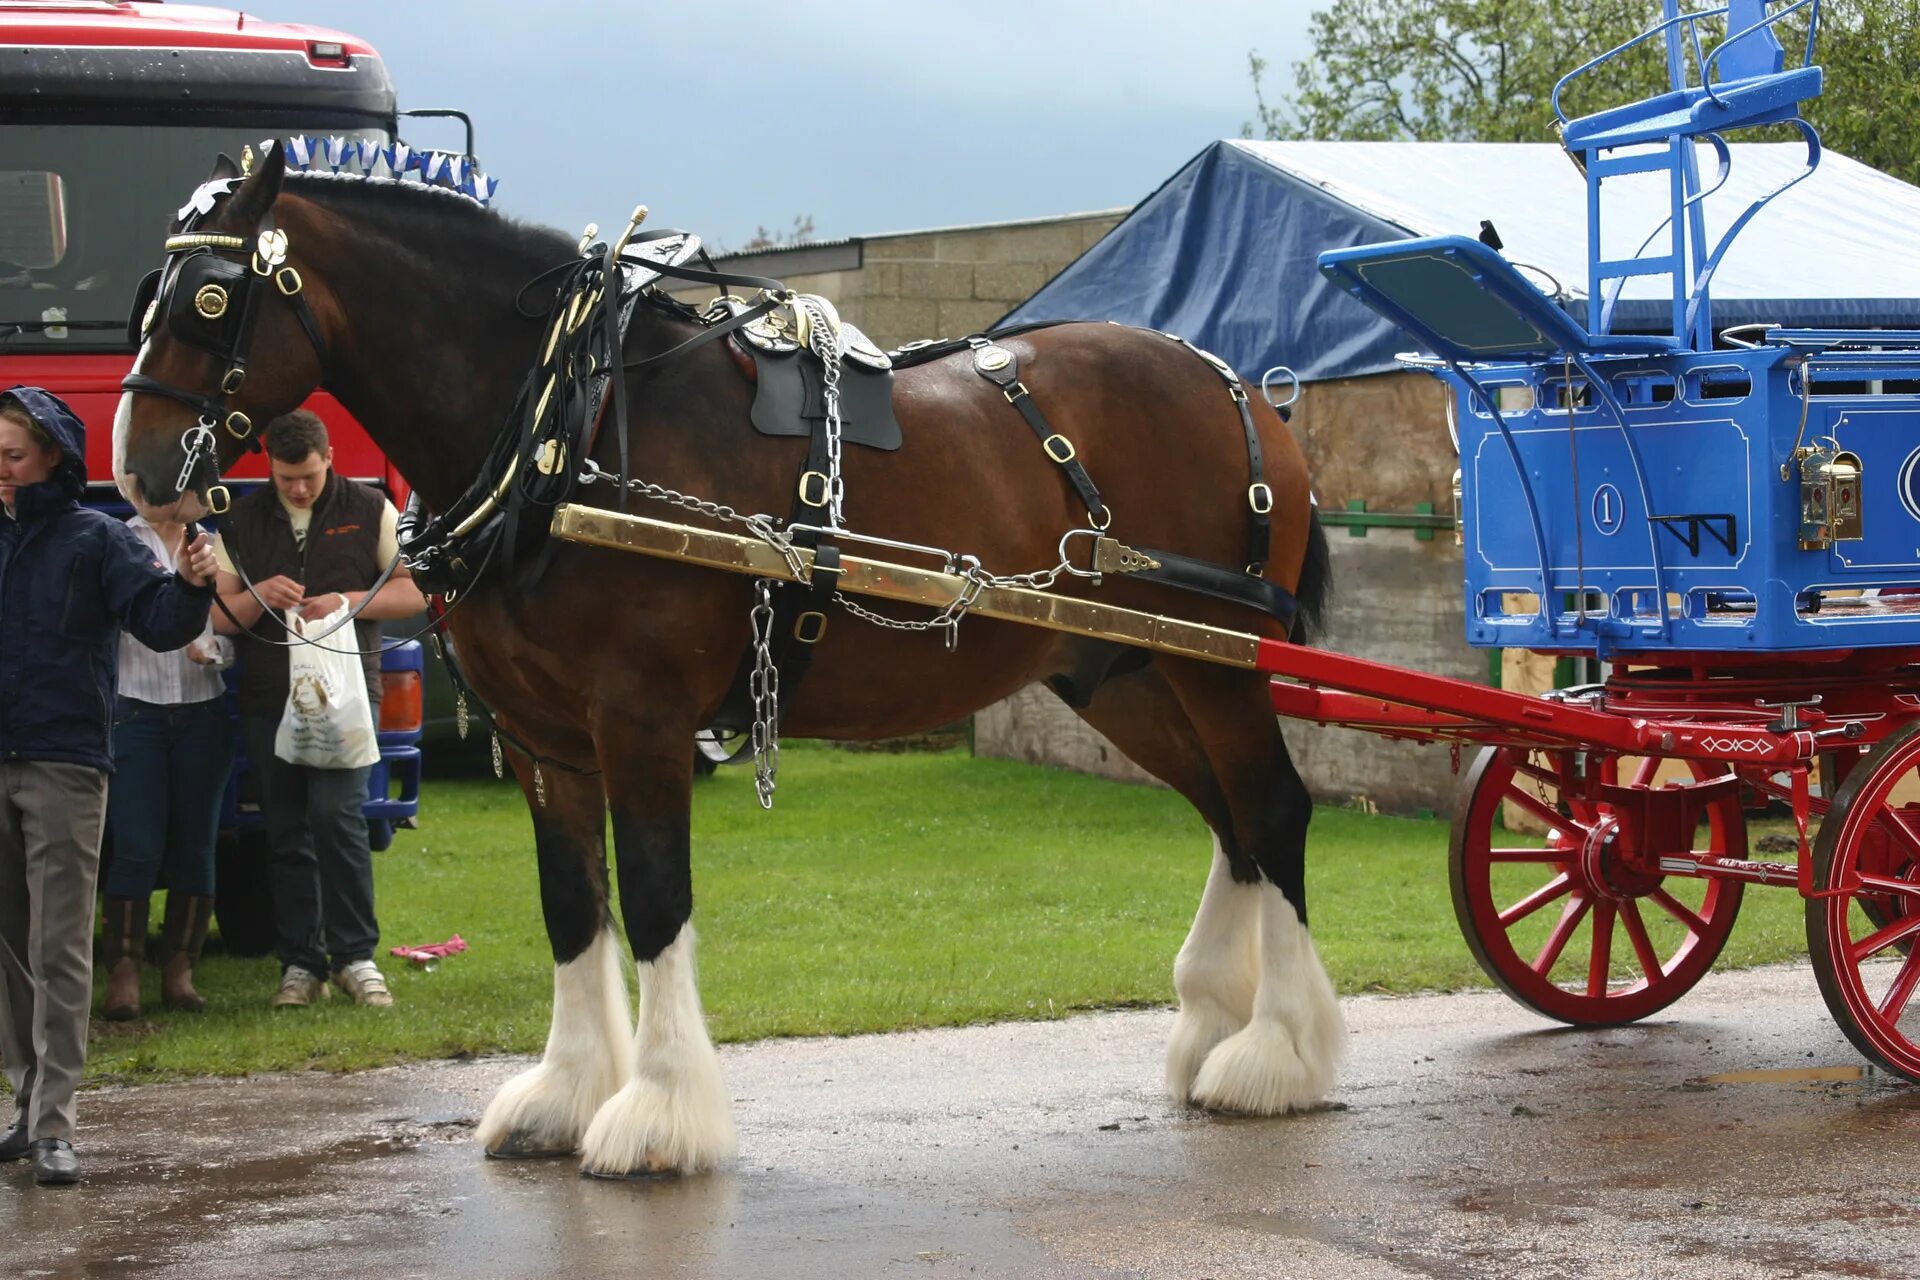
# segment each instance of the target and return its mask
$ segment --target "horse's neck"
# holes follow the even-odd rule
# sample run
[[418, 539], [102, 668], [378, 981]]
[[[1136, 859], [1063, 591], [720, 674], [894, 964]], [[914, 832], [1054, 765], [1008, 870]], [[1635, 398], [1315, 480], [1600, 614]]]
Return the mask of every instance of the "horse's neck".
[[421, 258], [375, 237], [353, 240], [330, 258], [342, 266], [328, 275], [344, 322], [330, 352], [326, 387], [359, 422], [411, 486], [435, 509], [445, 510], [475, 477], [527, 374], [542, 323], [516, 314], [511, 292], [538, 270], [517, 264], [486, 280], [476, 270], [454, 276], [431, 271]]

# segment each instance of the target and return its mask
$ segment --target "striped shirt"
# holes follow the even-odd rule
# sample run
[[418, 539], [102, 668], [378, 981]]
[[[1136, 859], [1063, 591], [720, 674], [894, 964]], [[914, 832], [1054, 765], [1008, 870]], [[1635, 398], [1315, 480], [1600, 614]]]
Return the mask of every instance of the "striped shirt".
[[[148, 703], [172, 705], [205, 701], [223, 696], [225, 687], [220, 671], [233, 662], [233, 645], [224, 637], [215, 636], [210, 623], [195, 644], [214, 647], [220, 655], [212, 666], [192, 662], [185, 648], [160, 654], [125, 633], [120, 640], [118, 667], [118, 694]], [[178, 568], [172, 550], [164, 545], [160, 534], [142, 517], [136, 514], [128, 522], [129, 527], [154, 554], [157, 563], [170, 571]]]

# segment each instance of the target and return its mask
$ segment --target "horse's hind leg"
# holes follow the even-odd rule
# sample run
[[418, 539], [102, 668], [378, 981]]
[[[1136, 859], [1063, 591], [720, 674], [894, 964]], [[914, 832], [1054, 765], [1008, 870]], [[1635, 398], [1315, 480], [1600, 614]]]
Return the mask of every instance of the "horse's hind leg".
[[1248, 1024], [1252, 1016], [1260, 970], [1259, 887], [1235, 879], [1225, 851], [1225, 840], [1231, 840], [1232, 814], [1197, 732], [1158, 667], [1150, 666], [1104, 682], [1077, 714], [1112, 740], [1135, 763], [1171, 786], [1195, 806], [1214, 834], [1212, 863], [1198, 910], [1174, 965], [1174, 986], [1180, 1005], [1166, 1053], [1165, 1074], [1168, 1091], [1183, 1103], [1190, 1098], [1193, 1082], [1213, 1048]]
[[[477, 1134], [489, 1154], [505, 1158], [573, 1153], [597, 1110], [631, 1075], [631, 1020], [619, 947], [610, 918], [604, 841], [605, 803], [598, 778], [547, 769], [545, 805], [538, 803], [525, 776], [537, 850], [542, 908], [555, 963], [553, 1014], [541, 1063], [509, 1080], [489, 1103]], [[527, 774], [523, 762], [516, 760], [516, 772]]]
[[1258, 983], [1249, 1022], [1210, 1051], [1193, 1082], [1191, 1100], [1213, 1109], [1272, 1115], [1313, 1104], [1329, 1092], [1346, 1037], [1337, 999], [1308, 933], [1304, 883], [1306, 834], [1312, 807], [1310, 795], [1291, 762], [1267, 697], [1267, 678], [1262, 674], [1178, 659], [1157, 660], [1201, 740], [1232, 814], [1230, 830], [1219, 831], [1227, 870], [1235, 885], [1250, 887], [1255, 895], [1259, 940]]
[[637, 962], [640, 1006], [631, 1073], [623, 1087], [598, 1110], [581, 1145], [583, 1172], [604, 1176], [699, 1171], [712, 1168], [735, 1151], [735, 1135], [718, 1057], [707, 1032], [696, 982], [694, 932], [690, 923], [692, 903], [689, 819], [694, 725], [661, 725], [622, 723], [599, 742], [600, 758], [609, 765], [608, 787], [624, 923]]

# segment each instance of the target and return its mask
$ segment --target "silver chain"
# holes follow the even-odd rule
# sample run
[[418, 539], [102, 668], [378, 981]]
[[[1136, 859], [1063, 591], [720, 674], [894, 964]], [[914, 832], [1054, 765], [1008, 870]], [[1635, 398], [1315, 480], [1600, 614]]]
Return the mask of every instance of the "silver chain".
[[821, 360], [825, 417], [824, 427], [827, 445], [829, 521], [834, 528], [844, 528], [844, 483], [842, 473], [842, 427], [839, 386], [842, 357], [842, 332], [816, 295], [801, 294], [794, 299], [796, 309], [805, 308], [809, 318], [808, 332], [810, 349]]
[[[1065, 552], [1066, 543], [1077, 534], [1098, 534], [1099, 530], [1074, 530], [1061, 538], [1061, 560], [1049, 569], [1015, 575], [989, 575], [975, 557], [943, 552], [950, 569], [964, 579], [960, 591], [932, 618], [918, 622], [892, 618], [864, 607], [843, 593], [835, 591], [833, 599], [853, 615], [884, 629], [915, 633], [944, 630], [947, 650], [957, 649], [959, 625], [989, 587], [1021, 587], [1048, 591], [1062, 574], [1098, 576], [1072, 565]], [[750, 617], [754, 649], [754, 668], [748, 681], [755, 713], [750, 735], [755, 764], [755, 789], [761, 807], [771, 810], [776, 786], [779, 752], [778, 741], [779, 673], [770, 651], [774, 617], [771, 599], [772, 579], [757, 579]], [[810, 582], [810, 568], [774, 516], [744, 515], [733, 508], [639, 479], [628, 479], [627, 486], [632, 493], [728, 523], [740, 524], [783, 556], [796, 582]], [[834, 351], [831, 359], [824, 355], [829, 451], [830, 520], [837, 526], [841, 524], [840, 425], [838, 410], [838, 335], [828, 341]], [[590, 458], [577, 478], [582, 486], [617, 479]], [[827, 326], [814, 325], [816, 334]]]
[[949, 651], [957, 650], [959, 625], [986, 589], [998, 587], [1025, 587], [1037, 590], [1048, 590], [1063, 572], [1080, 573], [1064, 559], [1049, 570], [1016, 575], [988, 575], [973, 557], [963, 557], [959, 574], [965, 581], [961, 590], [934, 618], [918, 621], [892, 618], [865, 607], [843, 593], [835, 592], [834, 600], [854, 616], [885, 629], [914, 633], [945, 629], [945, 645]]
[[[989, 575], [974, 557], [943, 552], [954, 573], [966, 580], [961, 590], [935, 617], [919, 622], [888, 617], [865, 607], [838, 591], [833, 599], [854, 615], [879, 627], [914, 633], [946, 628], [950, 650], [957, 642], [957, 626], [986, 588], [1005, 587], [1050, 590], [1062, 575], [1097, 576], [1072, 564], [1063, 552], [1060, 561], [1048, 569], [1012, 575]], [[633, 478], [627, 482], [630, 492], [727, 522], [740, 524], [782, 555], [797, 581], [810, 582], [810, 570], [789, 537], [776, 527], [779, 522], [767, 515], [745, 516], [728, 506], [701, 499], [653, 483]], [[582, 486], [615, 478], [589, 458], [579, 479]], [[1077, 534], [1099, 534], [1097, 529], [1071, 531], [1061, 544]]]
[[755, 654], [749, 686], [754, 708], [751, 740], [755, 763], [755, 789], [761, 808], [771, 810], [776, 783], [779, 751], [778, 736], [779, 674], [770, 649], [774, 617], [771, 599], [771, 580], [760, 579], [755, 582], [756, 602], [750, 614]]

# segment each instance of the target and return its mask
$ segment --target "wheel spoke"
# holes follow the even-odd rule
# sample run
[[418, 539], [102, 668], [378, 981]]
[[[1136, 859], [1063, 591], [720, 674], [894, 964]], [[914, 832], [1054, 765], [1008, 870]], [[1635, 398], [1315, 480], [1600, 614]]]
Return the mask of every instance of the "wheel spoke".
[[1561, 864], [1567, 860], [1567, 851], [1544, 846], [1489, 849], [1486, 853], [1487, 860], [1492, 863], [1540, 863]]
[[1600, 899], [1593, 913], [1592, 937], [1587, 984], [1587, 995], [1591, 998], [1603, 998], [1607, 992], [1611, 961], [1611, 951], [1616, 909], [1614, 902], [1609, 899]]
[[1886, 831], [1893, 843], [1902, 847], [1905, 851], [1908, 862], [1920, 860], [1920, 834], [1910, 822], [1908, 810], [1890, 808], [1883, 809], [1879, 817], [1880, 829]]
[[1590, 900], [1579, 894], [1574, 894], [1564, 906], [1561, 917], [1554, 927], [1541, 951], [1531, 966], [1538, 975], [1546, 977], [1557, 962], [1576, 928], [1585, 916], [1591, 904]]
[[1678, 921], [1687, 927], [1691, 935], [1700, 936], [1706, 932], [1706, 922], [1664, 889], [1656, 888], [1648, 896]]
[[1665, 975], [1658, 955], [1654, 948], [1636, 902], [1628, 901], [1621, 906], [1621, 918], [1634, 949], [1644, 976], [1650, 984], [1660, 981]]
[[1856, 965], [1885, 949], [1920, 933], [1920, 914], [1895, 920], [1864, 938], [1849, 944], [1848, 955]]
[[1569, 875], [1563, 872], [1552, 880], [1499, 914], [1498, 919], [1503, 928], [1510, 929], [1518, 922], [1547, 904], [1568, 893], [1573, 885]]
[[1528, 791], [1517, 785], [1509, 785], [1504, 792], [1507, 803], [1513, 803], [1549, 826], [1571, 837], [1577, 837], [1580, 833], [1580, 827], [1570, 819], [1562, 815]]
[[1863, 890], [1871, 890], [1876, 895], [1887, 896], [1901, 901], [1920, 898], [1920, 884], [1906, 880], [1867, 873], [1859, 873], [1857, 877]]
[[1892, 1025], [1897, 1025], [1901, 1018], [1917, 984], [1920, 984], [1920, 953], [1914, 953], [1907, 956], [1894, 982], [1878, 1006], [1880, 1014]]

